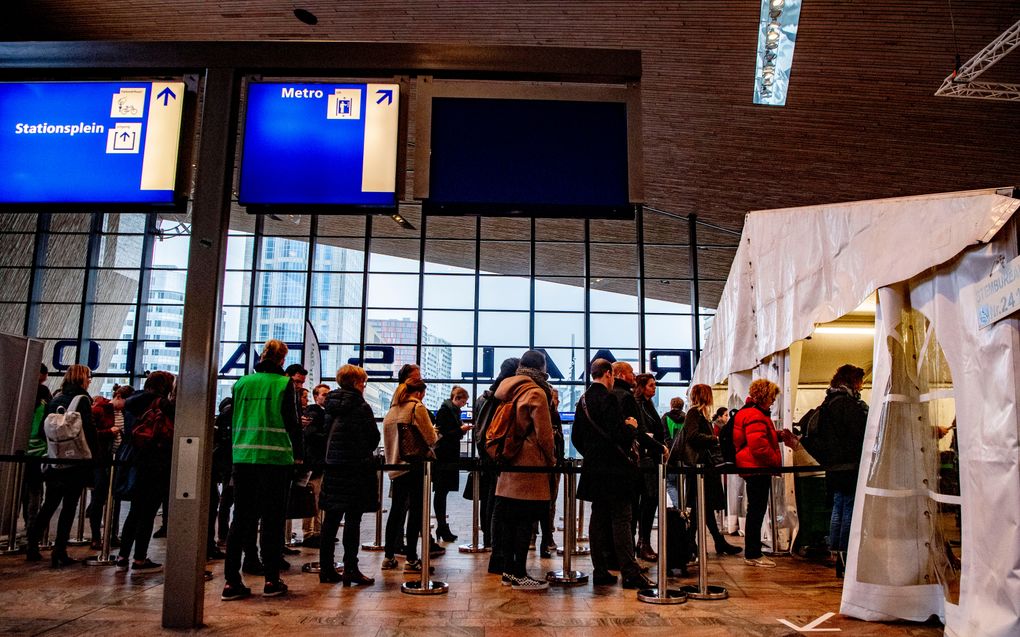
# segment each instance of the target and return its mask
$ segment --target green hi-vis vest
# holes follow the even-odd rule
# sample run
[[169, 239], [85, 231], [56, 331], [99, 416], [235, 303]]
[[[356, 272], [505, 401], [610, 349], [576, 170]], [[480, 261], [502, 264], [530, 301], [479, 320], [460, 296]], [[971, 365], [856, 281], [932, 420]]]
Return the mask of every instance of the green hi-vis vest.
[[43, 457], [47, 455], [48, 447], [42, 426], [45, 414], [46, 403], [40, 401], [33, 414], [33, 419], [31, 431], [28, 442], [27, 455], [38, 457]]
[[683, 429], [684, 422], [675, 422], [667, 413], [666, 418], [668, 429], [669, 430], [668, 434], [671, 439], [675, 438], [678, 432]]
[[256, 464], [289, 465], [294, 463], [292, 443], [286, 430], [281, 412], [284, 393], [290, 380], [288, 376], [271, 373], [257, 372], [240, 378], [233, 387], [233, 415], [232, 419], [233, 435], [232, 457], [235, 464]]

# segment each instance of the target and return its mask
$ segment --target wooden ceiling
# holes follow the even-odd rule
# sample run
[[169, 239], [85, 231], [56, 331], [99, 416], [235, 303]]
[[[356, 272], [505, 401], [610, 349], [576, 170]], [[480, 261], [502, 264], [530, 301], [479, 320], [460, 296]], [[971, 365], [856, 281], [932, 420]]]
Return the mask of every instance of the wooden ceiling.
[[[955, 31], [951, 27], [950, 0], [804, 0], [787, 103], [782, 109], [751, 104], [759, 8], [758, 0], [722, 1], [480, 1], [475, 0], [339, 2], [329, 0], [255, 1], [157, 0], [141, 3], [124, 0], [17, 0], [1, 29], [6, 40], [260, 40], [279, 39], [554, 46], [636, 49], [642, 53], [644, 179], [647, 205], [679, 215], [697, 214], [702, 220], [740, 231], [746, 211], [1020, 184], [1020, 103], [933, 97], [933, 93], [953, 68], [956, 46], [964, 62], [1020, 18], [1018, 0], [951, 1]], [[1020, 84], [1020, 53], [1013, 53], [981, 78]], [[701, 276], [726, 278], [733, 251], [705, 255]], [[301, 23], [291, 12], [300, 6], [319, 18], [314, 27]], [[716, 235], [707, 240], [733, 242], [735, 237]]]

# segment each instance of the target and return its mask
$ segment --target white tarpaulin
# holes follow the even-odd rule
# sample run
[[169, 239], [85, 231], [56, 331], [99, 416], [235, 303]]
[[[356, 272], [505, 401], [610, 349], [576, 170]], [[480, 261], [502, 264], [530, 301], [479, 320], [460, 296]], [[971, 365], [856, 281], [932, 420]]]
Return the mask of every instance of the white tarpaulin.
[[[866, 619], [924, 619], [935, 614], [945, 619], [947, 635], [1020, 636], [1020, 450], [1017, 399], [1020, 376], [1020, 322], [1013, 317], [979, 330], [977, 308], [961, 299], [961, 290], [985, 283], [1018, 252], [1010, 232], [989, 243], [1020, 205], [1020, 201], [988, 190], [748, 214], [742, 240], [694, 381], [714, 383], [754, 368], [764, 359], [810, 334], [817, 323], [830, 321], [850, 311], [874, 291], [879, 290], [872, 401], [862, 459], [841, 612]], [[936, 518], [941, 504], [956, 499], [938, 492], [938, 449], [932, 433], [931, 408], [939, 394], [949, 391], [955, 398], [959, 452], [962, 554], [959, 575], [948, 562]]]

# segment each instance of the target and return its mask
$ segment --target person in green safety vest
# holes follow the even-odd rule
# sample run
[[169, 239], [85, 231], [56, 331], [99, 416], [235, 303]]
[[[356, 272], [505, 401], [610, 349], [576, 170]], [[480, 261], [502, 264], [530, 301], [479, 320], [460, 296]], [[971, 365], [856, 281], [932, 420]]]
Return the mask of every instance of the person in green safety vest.
[[261, 535], [260, 546], [265, 575], [264, 598], [285, 595], [288, 589], [279, 575], [285, 528], [286, 503], [294, 464], [301, 461], [301, 445], [296, 443], [302, 431], [295, 407], [294, 386], [282, 367], [289, 349], [284, 342], [273, 339], [266, 342], [254, 373], [240, 378], [233, 386], [232, 449], [235, 513], [228, 535], [224, 575], [226, 580], [221, 599], [227, 601], [248, 597], [252, 591], [244, 585], [241, 576], [241, 554], [248, 538], [253, 537], [261, 519]]
[[[685, 415], [684, 409], [685, 405], [684, 399], [678, 396], [670, 399], [670, 410], [661, 417], [663, 428], [666, 434], [666, 445], [672, 449], [673, 441], [683, 428]], [[680, 508], [679, 493], [679, 474], [667, 474], [666, 483], [667, 494], [674, 508]]]
[[[32, 425], [25, 455], [44, 458], [47, 454], [47, 443], [42, 425], [45, 415], [46, 405], [53, 399], [49, 388], [45, 385], [49, 370], [45, 364], [41, 364], [37, 394], [33, 416]], [[27, 463], [25, 467], [25, 474], [22, 491], [22, 514], [27, 528], [35, 517], [42, 503], [43, 497], [43, 481], [41, 469], [41, 465], [37, 463]]]

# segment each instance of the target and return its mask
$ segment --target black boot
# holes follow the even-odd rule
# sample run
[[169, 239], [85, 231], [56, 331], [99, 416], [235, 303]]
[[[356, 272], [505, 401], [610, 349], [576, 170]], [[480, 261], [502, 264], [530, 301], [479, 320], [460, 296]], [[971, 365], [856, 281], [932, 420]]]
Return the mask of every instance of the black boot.
[[448, 543], [455, 542], [458, 538], [458, 536], [453, 534], [448, 524], [444, 523], [438, 525], [436, 531], [437, 539], [441, 540]]
[[840, 579], [844, 578], [845, 573], [846, 561], [846, 553], [841, 551], [837, 551], [835, 557], [835, 569], [836, 577]]

